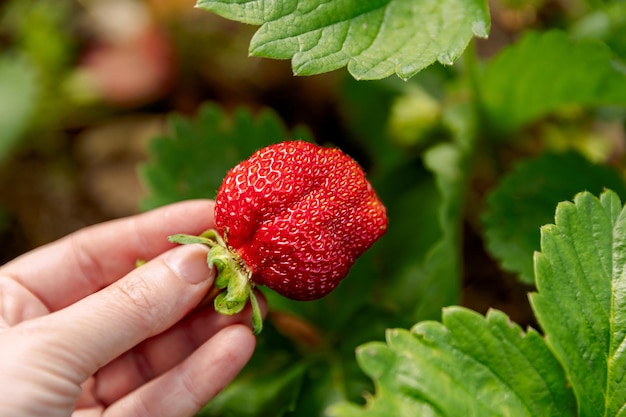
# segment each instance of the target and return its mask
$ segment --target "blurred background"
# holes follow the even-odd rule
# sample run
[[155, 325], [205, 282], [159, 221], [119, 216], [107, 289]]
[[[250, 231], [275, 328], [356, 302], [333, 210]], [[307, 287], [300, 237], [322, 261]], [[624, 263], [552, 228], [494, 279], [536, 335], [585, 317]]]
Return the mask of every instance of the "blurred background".
[[287, 125], [305, 124], [319, 137], [341, 138], [341, 124], [335, 100], [335, 86], [345, 75], [342, 71], [309, 78], [293, 78], [289, 62], [248, 57], [248, 43], [256, 28], [232, 22], [195, 8], [193, 0], [11, 0], [0, 3], [0, 199], [0, 263], [79, 228], [108, 219], [136, 213], [146, 192], [137, 175], [137, 165], [146, 160], [148, 140], [166, 130], [165, 117], [172, 112], [193, 116], [204, 101], [218, 102], [225, 111], [244, 105], [254, 112], [262, 106], [272, 107]]

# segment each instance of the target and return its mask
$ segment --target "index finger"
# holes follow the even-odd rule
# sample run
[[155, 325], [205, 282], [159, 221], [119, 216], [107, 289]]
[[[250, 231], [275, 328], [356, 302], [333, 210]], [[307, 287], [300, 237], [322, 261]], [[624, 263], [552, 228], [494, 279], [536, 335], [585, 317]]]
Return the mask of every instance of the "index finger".
[[124, 276], [135, 268], [137, 260], [149, 260], [171, 248], [175, 245], [167, 241], [167, 236], [178, 233], [197, 234], [214, 227], [214, 203], [210, 200], [190, 200], [162, 207], [145, 213], [88, 227], [19, 257], [0, 268], [0, 273], [17, 281], [32, 293], [52, 311], [65, 307], [105, 287]]

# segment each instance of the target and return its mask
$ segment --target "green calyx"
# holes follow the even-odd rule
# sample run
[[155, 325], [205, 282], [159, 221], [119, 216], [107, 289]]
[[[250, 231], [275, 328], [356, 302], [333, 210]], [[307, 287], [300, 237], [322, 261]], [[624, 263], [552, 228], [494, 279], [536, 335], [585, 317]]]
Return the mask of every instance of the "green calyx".
[[216, 230], [210, 229], [198, 236], [182, 234], [173, 235], [168, 237], [169, 242], [181, 244], [194, 244], [198, 243], [206, 245], [210, 248], [207, 257], [208, 268], [216, 267], [217, 275], [214, 286], [219, 291], [211, 292], [214, 296], [214, 308], [218, 313], [226, 315], [233, 315], [241, 312], [249, 299], [252, 307], [252, 321], [254, 334], [259, 334], [262, 329], [262, 318], [258, 302], [254, 293], [254, 285], [251, 279], [251, 271], [234, 250], [230, 249]]

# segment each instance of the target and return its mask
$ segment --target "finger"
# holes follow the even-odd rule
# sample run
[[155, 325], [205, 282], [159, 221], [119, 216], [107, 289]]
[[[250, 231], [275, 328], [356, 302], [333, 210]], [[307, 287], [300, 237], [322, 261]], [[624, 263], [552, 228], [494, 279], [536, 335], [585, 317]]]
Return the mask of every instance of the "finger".
[[[208, 307], [189, 316], [175, 326], [164, 333], [147, 340], [135, 348], [116, 359], [98, 371], [96, 386], [89, 391], [104, 404], [111, 404], [138, 387], [169, 370], [186, 358], [200, 346], [222, 329], [235, 324], [243, 324], [252, 329], [251, 309], [249, 305], [241, 314], [230, 316], [223, 315], [215, 312], [212, 306]], [[265, 299], [260, 294], [258, 298], [264, 316], [267, 310]]]
[[14, 279], [37, 297], [52, 312], [67, 306], [104, 287], [130, 272], [135, 267], [137, 259], [149, 260], [175, 245], [167, 241], [167, 236], [178, 233], [197, 234], [214, 227], [214, 203], [209, 200], [192, 200], [166, 206], [143, 214], [100, 224], [83, 229], [64, 238], [22, 256], [0, 268], [1, 273]]
[[109, 407], [103, 415], [107, 417], [119, 417], [131, 415], [168, 416], [192, 416], [218, 393], [236, 376], [251, 357], [255, 344], [255, 338], [249, 328], [239, 325], [233, 325], [222, 330], [198, 349], [183, 362], [168, 372], [153, 380]]
[[49, 313], [47, 307], [36, 297], [22, 285], [11, 278], [0, 274], [0, 329], [8, 328], [22, 321], [29, 319], [38, 317]]
[[21, 323], [22, 332], [36, 335], [43, 354], [53, 356], [49, 360], [76, 372], [73, 378], [73, 383], [80, 384], [101, 367], [146, 339], [162, 332], [177, 322], [200, 302], [213, 283], [213, 272], [206, 264], [206, 248], [199, 245], [185, 245], [174, 249], [137, 269], [110, 286], [64, 309], [38, 319]]

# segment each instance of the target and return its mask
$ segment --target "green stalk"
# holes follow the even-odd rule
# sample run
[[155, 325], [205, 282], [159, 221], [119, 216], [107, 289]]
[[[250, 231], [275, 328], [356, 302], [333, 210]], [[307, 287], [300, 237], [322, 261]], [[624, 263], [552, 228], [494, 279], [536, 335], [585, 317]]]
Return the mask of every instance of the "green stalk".
[[[242, 312], [249, 299], [252, 309], [252, 321], [254, 334], [259, 334], [263, 328], [261, 311], [254, 292], [254, 284], [251, 279], [253, 274], [237, 253], [230, 249], [216, 230], [210, 229], [198, 236], [183, 234], [172, 235], [167, 238], [171, 242], [181, 244], [206, 244], [210, 249], [207, 255], [207, 264], [209, 268], [216, 267], [217, 273], [214, 285], [209, 294], [209, 298], [213, 298], [215, 312], [226, 315], [233, 315]], [[205, 298], [204, 302], [210, 301]]]

